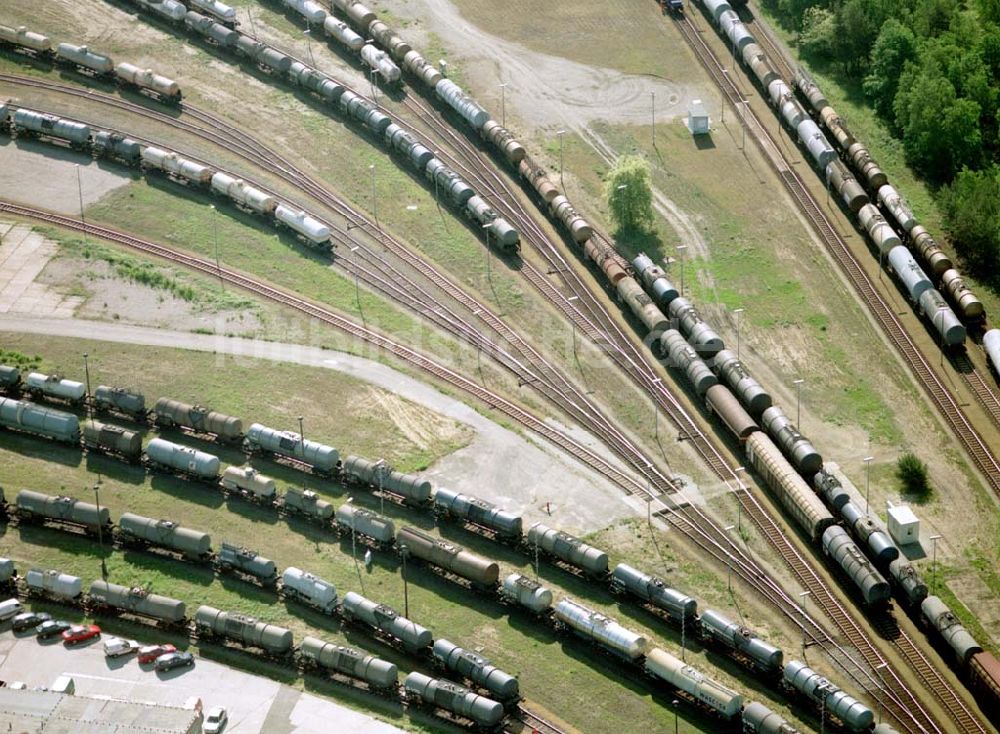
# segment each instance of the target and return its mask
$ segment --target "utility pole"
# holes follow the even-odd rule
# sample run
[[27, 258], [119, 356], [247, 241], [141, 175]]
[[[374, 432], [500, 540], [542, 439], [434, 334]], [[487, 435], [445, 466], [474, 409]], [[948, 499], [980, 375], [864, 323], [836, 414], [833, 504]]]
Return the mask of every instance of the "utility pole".
[[406, 561], [409, 554], [409, 547], [405, 544], [399, 544], [399, 550], [402, 560], [402, 575], [404, 587], [404, 616], [409, 620], [408, 601], [408, 581], [406, 571]]
[[101, 513], [99, 501], [99, 490], [100, 482], [96, 482], [93, 487], [95, 494], [95, 501], [97, 510], [98, 520], [97, 526], [98, 530], [98, 536], [101, 559], [101, 574], [104, 581], [108, 580], [108, 573], [104, 556], [102, 523], [100, 521], [100, 515]]
[[508, 85], [505, 83], [500, 83], [499, 87], [501, 91], [502, 103], [502, 117], [501, 126], [506, 130], [505, 107], [505, 87]]
[[83, 356], [85, 367], [86, 393], [87, 413], [89, 418], [93, 419], [93, 408], [90, 399], [91, 390], [89, 374], [88, 353], [84, 352]]
[[560, 170], [560, 185], [564, 195], [565, 193], [565, 189], [563, 175], [563, 164], [564, 160], [563, 155], [563, 137], [565, 133], [565, 130], [560, 130], [556, 133], [559, 139], [559, 148]]

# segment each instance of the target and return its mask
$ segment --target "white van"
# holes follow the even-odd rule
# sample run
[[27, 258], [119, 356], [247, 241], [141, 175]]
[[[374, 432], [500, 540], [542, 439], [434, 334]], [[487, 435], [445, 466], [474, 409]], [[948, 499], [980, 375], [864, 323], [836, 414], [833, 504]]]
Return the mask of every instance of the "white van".
[[0, 622], [8, 621], [18, 614], [24, 611], [22, 606], [17, 599], [11, 598], [0, 603]]

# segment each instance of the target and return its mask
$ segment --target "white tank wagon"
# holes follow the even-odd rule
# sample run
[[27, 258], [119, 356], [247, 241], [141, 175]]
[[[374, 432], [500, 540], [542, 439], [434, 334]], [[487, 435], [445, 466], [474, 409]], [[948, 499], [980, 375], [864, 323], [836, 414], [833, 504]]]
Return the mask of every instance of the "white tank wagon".
[[278, 577], [276, 566], [274, 562], [247, 548], [224, 542], [221, 545], [215, 560], [216, 568], [223, 573], [237, 572], [245, 576], [257, 580], [262, 586], [271, 587], [277, 585]]
[[281, 0], [282, 4], [299, 14], [306, 20], [308, 24], [315, 25], [323, 24], [328, 16], [327, 11], [317, 3], [312, 0]]
[[236, 9], [218, 0], [187, 0], [187, 4], [191, 7], [198, 9], [209, 15], [230, 26], [238, 25]]
[[627, 592], [658, 609], [663, 611], [672, 620], [680, 624], [694, 624], [697, 620], [697, 604], [696, 600], [668, 586], [662, 579], [652, 576], [624, 563], [619, 563], [611, 573], [611, 590], [616, 593]]
[[357, 649], [327, 642], [311, 636], [305, 636], [299, 648], [299, 660], [308, 668], [329, 670], [357, 679], [364, 680], [374, 691], [393, 691], [399, 686], [397, 665]]
[[101, 580], [95, 580], [90, 584], [88, 603], [91, 609], [105, 613], [123, 613], [156, 620], [168, 627], [180, 627], [187, 623], [186, 605], [184, 601], [152, 593], [141, 587], [127, 587]]
[[774, 440], [791, 463], [804, 475], [811, 475], [821, 469], [823, 461], [822, 457], [809, 440], [800, 433], [797, 428], [784, 413], [780, 407], [772, 405], [761, 414], [761, 423], [768, 435]]
[[581, 569], [591, 576], [604, 577], [608, 572], [608, 555], [603, 551], [594, 547], [571, 535], [548, 527], [541, 523], [534, 523], [529, 529], [526, 537], [527, 545], [538, 548], [549, 556]]
[[369, 9], [358, 0], [332, 0], [333, 6], [345, 13], [352, 24], [361, 31], [367, 33], [369, 27], [377, 18], [376, 14]]
[[155, 438], [146, 446], [146, 458], [150, 467], [166, 469], [185, 477], [207, 480], [214, 480], [218, 478], [221, 462], [217, 456], [159, 438]]
[[783, 665], [783, 651], [760, 638], [753, 631], [730, 620], [718, 612], [710, 609], [702, 612], [700, 622], [703, 636], [720, 643], [747, 661], [755, 668], [769, 674], [781, 673]]
[[902, 556], [889, 563], [889, 574], [894, 583], [898, 586], [910, 605], [915, 607], [928, 597], [929, 590], [927, 585], [917, 571], [914, 565]]
[[498, 668], [485, 658], [462, 648], [445, 639], [441, 638], [434, 642], [432, 650], [433, 658], [445, 669], [451, 671], [485, 689], [505, 703], [519, 698], [519, 684], [517, 679]]
[[420, 652], [428, 649], [433, 643], [432, 633], [425, 628], [400, 615], [393, 609], [385, 605], [374, 602], [354, 592], [348, 592], [343, 598], [340, 613], [346, 620], [362, 622], [374, 630], [377, 636], [381, 636], [398, 645], [409, 652]]
[[984, 334], [982, 342], [983, 348], [995, 372], [1000, 376], [1000, 329], [994, 328], [989, 330]]
[[216, 172], [211, 179], [211, 190], [229, 198], [239, 207], [258, 214], [271, 214], [277, 206], [277, 200], [272, 196], [254, 187], [247, 184], [242, 180], [223, 172]]
[[791, 129], [797, 129], [800, 123], [808, 118], [808, 114], [795, 98], [792, 92], [782, 80], [775, 80], [769, 85], [768, 90], [772, 103], [779, 111], [782, 118]]
[[259, 621], [251, 616], [226, 612], [203, 604], [196, 610], [194, 619], [195, 629], [199, 638], [222, 638], [235, 642], [244, 647], [257, 647], [276, 657], [287, 657], [293, 653], [293, 633], [285, 628]]
[[498, 538], [510, 540], [520, 540], [523, 534], [521, 516], [507, 511], [479, 498], [459, 493], [440, 486], [434, 493], [434, 511], [436, 515], [463, 520], [488, 530], [495, 534]]
[[921, 602], [921, 616], [930, 627], [937, 631], [945, 643], [952, 651], [957, 661], [962, 664], [967, 664], [972, 655], [982, 651], [982, 647], [964, 627], [950, 609], [938, 596], [930, 595]]
[[514, 137], [512, 133], [495, 120], [489, 119], [480, 131], [481, 136], [497, 148], [510, 164], [517, 166], [526, 155], [526, 151], [522, 144]]
[[772, 711], [764, 705], [758, 702], [750, 702], [744, 707], [742, 718], [745, 732], [753, 734], [802, 734], [799, 730], [795, 728], [782, 717]]
[[174, 0], [132, 0], [137, 4], [149, 10], [155, 14], [165, 19], [175, 22], [179, 22], [184, 18], [187, 8], [181, 3]]
[[684, 372], [686, 376], [697, 393], [703, 396], [708, 389], [718, 384], [718, 379], [705, 362], [700, 358], [695, 350], [680, 333], [674, 329], [666, 329], [659, 338], [659, 352], [669, 360], [669, 365]]
[[331, 583], [296, 567], [288, 567], [283, 572], [281, 578], [281, 594], [287, 599], [294, 599], [312, 607], [326, 614], [332, 614], [337, 609], [338, 597], [335, 586]]
[[859, 209], [858, 214], [859, 221], [871, 241], [883, 255], [888, 253], [892, 248], [899, 246], [901, 242], [899, 237], [874, 205], [868, 204]]
[[917, 303], [923, 292], [934, 287], [933, 284], [913, 257], [908, 248], [900, 244], [888, 252], [888, 259], [893, 271], [901, 282], [912, 303]]
[[331, 15], [328, 15], [323, 22], [324, 32], [332, 39], [354, 52], [359, 52], [365, 44], [364, 39], [350, 28], [347, 24]]
[[593, 236], [593, 227], [578, 213], [565, 196], [558, 194], [548, 202], [550, 213], [568, 229], [574, 241], [578, 244], [582, 244]]
[[551, 609], [553, 602], [553, 595], [551, 591], [537, 582], [519, 573], [512, 573], [505, 578], [500, 590], [500, 595], [503, 600], [523, 607], [534, 614], [538, 615], [546, 613]]
[[909, 233], [910, 246], [921, 256], [923, 261], [930, 269], [932, 275], [937, 278], [941, 277], [945, 271], [953, 268], [953, 262], [944, 252], [925, 228], [920, 225], [915, 225]]
[[715, 414], [723, 422], [733, 435], [742, 440], [754, 433], [759, 431], [758, 425], [746, 411], [732, 392], [725, 385], [717, 384], [707, 388], [704, 396], [709, 412]]
[[24, 26], [13, 28], [0, 24], [0, 45], [12, 45], [20, 49], [25, 49], [37, 56], [45, 56], [51, 53], [52, 45], [49, 37], [29, 30]]
[[396, 530], [393, 522], [388, 518], [384, 517], [373, 511], [346, 503], [337, 508], [335, 515], [336, 524], [344, 536], [349, 536], [352, 532], [374, 541], [378, 547], [386, 548], [394, 544]]
[[276, 220], [301, 236], [310, 244], [326, 248], [330, 248], [330, 231], [327, 226], [302, 210], [297, 210], [280, 202], [275, 208], [274, 215]]
[[411, 527], [403, 527], [397, 532], [396, 539], [397, 551], [402, 555], [415, 557], [431, 565], [445, 570], [471, 583], [474, 589], [491, 589], [497, 586], [499, 579], [499, 567], [497, 563], [466, 550], [461, 547], [444, 540], [429, 535]]
[[816, 123], [810, 118], [806, 118], [799, 123], [796, 129], [799, 137], [820, 171], [825, 171], [827, 165], [837, 158], [837, 153]]
[[77, 416], [37, 405], [28, 401], [22, 401], [0, 397], [0, 427], [21, 431], [48, 438], [68, 444], [78, 444], [80, 437], [80, 425]]
[[557, 623], [618, 656], [631, 661], [636, 661], [644, 655], [648, 648], [648, 642], [646, 638], [623, 627], [610, 618], [569, 599], [562, 599], [555, 605], [553, 613]]
[[891, 594], [888, 583], [874, 567], [862, 551], [842, 527], [835, 525], [825, 529], [822, 538], [822, 546], [825, 553], [837, 563], [861, 592], [865, 605], [874, 606], [886, 603], [889, 599]]
[[409, 504], [422, 507], [431, 501], [432, 483], [413, 474], [405, 474], [394, 470], [383, 462], [371, 461], [351, 455], [343, 461], [342, 476], [347, 481], [390, 492], [403, 498]]
[[176, 522], [145, 517], [130, 513], [123, 513], [118, 524], [118, 540], [123, 545], [144, 548], [149, 546], [174, 552], [189, 560], [204, 561], [212, 558], [211, 539], [209, 534], [180, 526]]
[[187, 29], [204, 38], [208, 43], [225, 48], [230, 48], [236, 45], [241, 35], [226, 24], [215, 21], [211, 18], [194, 11], [189, 11], [185, 16], [184, 24]]
[[224, 471], [219, 483], [224, 493], [228, 495], [235, 495], [256, 503], [270, 506], [274, 502], [277, 496], [277, 487], [274, 479], [260, 473], [252, 467], [248, 466], [241, 467], [229, 466]]
[[20, 490], [15, 499], [18, 517], [22, 522], [49, 522], [79, 527], [90, 533], [96, 534], [99, 528], [110, 532], [111, 526], [110, 511], [105, 507], [99, 508], [95, 505], [69, 497], [49, 495], [29, 490]]
[[734, 393], [752, 416], [759, 418], [773, 403], [771, 395], [750, 375], [745, 366], [731, 350], [723, 349], [713, 357], [711, 365], [713, 370]]
[[616, 286], [619, 298], [627, 305], [629, 309], [641, 322], [652, 339], [658, 339], [666, 329], [670, 328], [670, 323], [665, 315], [633, 278], [626, 277], [619, 280]]
[[[6, 365], [0, 365], [0, 390], [5, 391], [13, 391], [18, 389], [21, 383], [21, 374], [19, 369], [15, 367]], [[5, 106], [0, 103], [0, 121], [5, 117]]]
[[826, 182], [839, 196], [849, 211], [856, 214], [860, 208], [870, 203], [870, 198], [862, 186], [840, 159], [836, 158], [829, 163], [826, 168]]
[[647, 291], [661, 308], [667, 308], [670, 302], [679, 296], [679, 292], [667, 278], [662, 268], [657, 265], [644, 253], [640, 253], [632, 260], [632, 266]]
[[92, 398], [94, 407], [96, 411], [115, 412], [139, 420], [145, 418], [147, 412], [144, 395], [140, 393], [130, 391], [124, 388], [99, 385], [95, 390]]
[[334, 504], [320, 498], [315, 491], [289, 486], [280, 500], [280, 510], [286, 514], [300, 514], [316, 521], [323, 522], [329, 520], [334, 514]]
[[169, 398], [160, 397], [154, 407], [154, 419], [157, 425], [164, 427], [178, 427], [199, 433], [214, 435], [226, 441], [239, 441], [243, 435], [243, 423], [240, 418], [223, 414], [202, 406], [189, 404]]
[[724, 346], [723, 340], [702, 318], [697, 310], [686, 298], [679, 296], [670, 302], [668, 312], [671, 322], [678, 325], [678, 329], [688, 340], [702, 358], [714, 357]]
[[746, 439], [746, 454], [750, 465], [760, 474], [786, 511], [791, 515], [802, 530], [814, 541], [818, 541], [827, 527], [834, 524], [834, 518], [819, 498], [785, 458], [777, 447], [765, 433], [758, 431], [749, 435]]
[[56, 61], [73, 66], [97, 76], [107, 76], [112, 74], [114, 70], [114, 60], [109, 56], [91, 51], [86, 45], [79, 46], [67, 43], [59, 43], [56, 48], [55, 55]]
[[503, 706], [498, 702], [479, 695], [461, 685], [442, 679], [435, 679], [418, 672], [411, 672], [404, 680], [404, 688], [408, 697], [419, 703], [439, 707], [473, 722], [479, 729], [493, 731], [503, 720], [505, 715]]
[[32, 568], [25, 575], [24, 582], [28, 595], [65, 602], [72, 602], [80, 599], [83, 591], [83, 583], [81, 578], [52, 569], [47, 570]]
[[30, 372], [25, 379], [25, 391], [32, 397], [36, 399], [53, 399], [65, 402], [71, 405], [76, 406], [83, 404], [86, 394], [85, 384], [72, 380], [68, 380], [57, 374], [48, 375], [36, 372]]
[[401, 79], [401, 72], [399, 68], [392, 60], [388, 54], [371, 44], [364, 44], [360, 51], [360, 56], [364, 64], [376, 73], [388, 84], [396, 84]]
[[985, 308], [982, 302], [967, 285], [956, 269], [948, 269], [941, 276], [941, 284], [945, 292], [953, 303], [957, 306], [963, 318], [969, 321], [979, 321], [985, 314]]
[[331, 475], [340, 466], [340, 454], [335, 448], [303, 438], [300, 434], [290, 431], [280, 431], [254, 422], [247, 431], [244, 440], [244, 448], [251, 453], [265, 453], [287, 458], [310, 467], [321, 475]]
[[919, 301], [920, 309], [938, 334], [942, 342], [948, 346], [957, 346], [963, 344], [967, 334], [966, 329], [940, 293], [935, 289], [928, 289], [921, 294]]
[[208, 167], [181, 157], [176, 152], [168, 151], [152, 146], [147, 146], [142, 149], [141, 155], [143, 168], [161, 171], [178, 180], [185, 182], [191, 182], [201, 185], [207, 185], [215, 171]]
[[481, 129], [490, 118], [489, 113], [464, 92], [459, 86], [449, 79], [443, 77], [434, 88], [437, 96], [453, 109], [471, 125], [477, 130]]
[[740, 714], [743, 704], [743, 698], [740, 694], [707, 677], [689, 665], [667, 652], [659, 648], [655, 648], [648, 653], [643, 663], [643, 668], [647, 674], [656, 679], [664, 681], [673, 687], [683, 692], [700, 704], [707, 707], [724, 719], [732, 719]]
[[892, 217], [906, 233], [910, 233], [917, 222], [913, 212], [897, 190], [890, 185], [886, 184], [878, 189], [877, 196], [879, 201]]
[[114, 71], [116, 77], [127, 85], [148, 92], [166, 102], [173, 104], [181, 101], [182, 93], [179, 84], [173, 80], [154, 72], [150, 69], [144, 69], [126, 62], [116, 65]]
[[882, 530], [871, 517], [866, 516], [853, 502], [849, 501], [841, 506], [839, 511], [845, 522], [857, 539], [867, 547], [872, 558], [884, 568], [892, 561], [899, 557], [899, 550], [887, 533]]
[[858, 732], [867, 730], [874, 722], [874, 714], [869, 708], [844, 692], [831, 682], [814, 671], [800, 661], [790, 661], [784, 666], [783, 677], [786, 684], [822, 706], [827, 716], [833, 716], [842, 722], [849, 730]]
[[140, 461], [142, 453], [142, 436], [139, 432], [126, 429], [122, 427], [101, 422], [94, 419], [84, 420], [82, 427], [82, 437], [83, 443], [88, 449], [121, 457], [131, 463]]

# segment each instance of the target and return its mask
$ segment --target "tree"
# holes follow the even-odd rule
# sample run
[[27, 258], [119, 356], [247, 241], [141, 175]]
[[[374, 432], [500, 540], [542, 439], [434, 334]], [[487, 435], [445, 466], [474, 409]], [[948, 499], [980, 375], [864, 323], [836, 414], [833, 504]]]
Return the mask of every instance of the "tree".
[[844, 0], [836, 7], [835, 18], [837, 47], [841, 61], [849, 72], [857, 72], [865, 68], [873, 46], [885, 21], [902, 10], [903, 3], [898, 0]]
[[654, 218], [648, 163], [643, 158], [633, 155], [620, 156], [609, 173], [605, 185], [605, 193], [611, 218], [617, 226], [620, 232], [632, 232], [645, 230], [651, 228]]
[[956, 250], [978, 277], [1000, 286], [1000, 165], [994, 164], [991, 168], [979, 171], [962, 170], [951, 185], [941, 192], [941, 201], [946, 225], [954, 241]]
[[828, 9], [816, 6], [806, 9], [802, 17], [802, 30], [799, 36], [799, 45], [805, 55], [827, 60], [837, 59], [838, 41], [836, 23], [834, 13]]
[[882, 117], [891, 121], [893, 117], [893, 103], [898, 90], [898, 83], [907, 62], [917, 60], [917, 43], [912, 31], [895, 18], [891, 18], [884, 23], [872, 50], [870, 72], [864, 79], [863, 88], [865, 95], [870, 99], [876, 110]]
[[900, 457], [897, 462], [896, 475], [901, 483], [905, 493], [914, 497], [916, 501], [923, 502], [930, 498], [932, 491], [928, 480], [927, 465], [911, 452], [907, 452]]

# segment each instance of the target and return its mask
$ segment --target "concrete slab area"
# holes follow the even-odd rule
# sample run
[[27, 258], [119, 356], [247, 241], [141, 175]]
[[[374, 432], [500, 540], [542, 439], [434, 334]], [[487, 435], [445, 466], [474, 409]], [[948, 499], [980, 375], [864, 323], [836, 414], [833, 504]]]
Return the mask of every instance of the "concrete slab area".
[[[69, 650], [57, 642], [41, 644], [32, 636], [16, 638], [5, 623], [6, 631], [0, 633], [0, 681], [21, 681], [32, 687], [48, 687], [60, 674], [73, 676], [78, 695], [134, 700], [177, 706], [194, 696], [201, 698], [204, 707], [225, 706], [229, 712], [230, 722], [226, 729], [227, 734], [317, 734], [335, 731], [356, 734], [397, 734], [400, 729], [322, 698], [264, 678], [237, 671], [214, 662], [197, 658], [194, 667], [159, 673], [140, 667], [135, 659], [111, 660], [104, 657], [100, 642]], [[6, 729], [0, 712], [0, 730]], [[156, 642], [151, 638], [141, 642]]]
[[21, 313], [59, 317], [63, 318], [70, 317], [83, 302], [84, 298], [77, 296], [64, 296], [36, 279], [58, 250], [58, 245], [24, 225], [12, 225], [8, 222], [0, 222], [0, 313]]

